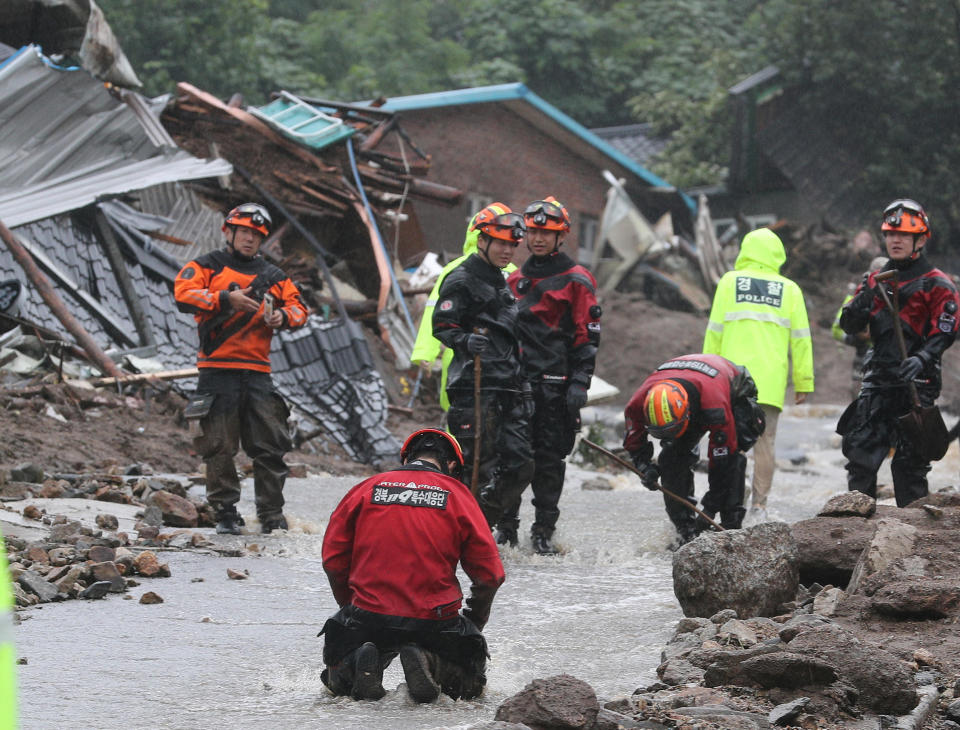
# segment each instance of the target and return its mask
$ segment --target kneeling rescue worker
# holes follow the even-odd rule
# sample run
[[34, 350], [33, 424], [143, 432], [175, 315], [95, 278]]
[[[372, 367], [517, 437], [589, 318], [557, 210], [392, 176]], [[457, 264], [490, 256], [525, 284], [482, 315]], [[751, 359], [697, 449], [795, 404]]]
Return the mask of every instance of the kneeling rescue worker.
[[239, 534], [244, 521], [235, 508], [242, 492], [233, 460], [240, 444], [253, 462], [256, 508], [262, 532], [268, 533], [276, 529], [287, 529], [282, 491], [288, 471], [282, 456], [292, 448], [287, 423], [289, 411], [281, 395], [275, 390], [271, 379], [270, 348], [274, 331], [304, 326], [309, 315], [296, 286], [282, 270], [264, 260], [258, 250], [270, 231], [271, 219], [265, 208], [252, 202], [233, 208], [225, 218], [226, 249], [209, 252], [187, 263], [177, 275], [174, 291], [179, 311], [194, 313], [201, 345], [196, 362], [200, 373], [196, 392], [185, 412], [186, 417], [199, 419], [200, 434], [193, 443], [206, 465], [206, 497], [216, 513], [218, 533]]
[[[647, 489], [655, 490], [662, 474], [663, 489], [694, 503], [694, 468], [699, 460], [699, 442], [705, 433], [710, 433], [708, 489], [702, 500], [702, 511], [712, 519], [719, 511], [724, 529], [740, 529], [744, 515], [746, 453], [763, 433], [765, 423], [762, 410], [756, 401], [757, 388], [747, 369], [717, 355], [691, 354], [665, 362], [647, 378], [631, 398], [625, 410], [626, 430], [624, 444]], [[688, 542], [708, 526], [705, 521], [696, 519], [693, 511], [664, 495], [667, 513], [677, 530], [681, 544]], [[648, 434], [663, 441], [657, 464], [653, 460], [654, 445], [647, 438]]]
[[[454, 699], [479, 697], [485, 687], [486, 643], [481, 631], [488, 620], [493, 599], [505, 576], [496, 543], [474, 496], [460, 480], [464, 459], [457, 439], [443, 431], [427, 428], [412, 433], [401, 448], [401, 467], [372, 477], [351, 488], [332, 513], [323, 541], [323, 565], [340, 610], [327, 620], [320, 634], [325, 635], [322, 680], [334, 695], [349, 695], [356, 699], [380, 699], [386, 694], [381, 682], [384, 670], [399, 653], [409, 694], [417, 703], [437, 700], [441, 691]], [[465, 608], [461, 611], [462, 592], [456, 574], [458, 562], [472, 582]]]

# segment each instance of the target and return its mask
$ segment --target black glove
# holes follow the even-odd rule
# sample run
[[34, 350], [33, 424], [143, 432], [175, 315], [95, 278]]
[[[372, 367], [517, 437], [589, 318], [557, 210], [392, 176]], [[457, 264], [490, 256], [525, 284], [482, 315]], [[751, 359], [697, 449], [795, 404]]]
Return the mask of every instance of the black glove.
[[479, 334], [468, 334], [467, 339], [466, 346], [469, 353], [474, 355], [478, 355], [487, 349], [490, 343], [489, 337]]
[[521, 387], [522, 403], [525, 417], [529, 420], [532, 419], [535, 413], [535, 402], [532, 387], [529, 382], [525, 382]]
[[924, 367], [924, 360], [920, 357], [915, 355], [907, 358], [901, 363], [898, 374], [901, 379], [908, 382], [913, 380], [920, 374]]
[[641, 474], [641, 481], [644, 487], [655, 492], [658, 488], [658, 482], [660, 475], [658, 467], [650, 462], [645, 464], [638, 464], [637, 467]]
[[585, 406], [587, 402], [587, 388], [583, 385], [579, 383], [573, 383], [568, 388], [566, 394], [566, 405], [569, 412], [575, 413]]

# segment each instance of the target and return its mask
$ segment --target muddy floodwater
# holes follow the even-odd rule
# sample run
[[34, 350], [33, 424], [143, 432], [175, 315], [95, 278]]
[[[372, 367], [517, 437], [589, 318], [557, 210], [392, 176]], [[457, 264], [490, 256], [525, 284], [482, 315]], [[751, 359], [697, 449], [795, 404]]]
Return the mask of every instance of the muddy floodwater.
[[[22, 728], [306, 728], [408, 729], [461, 728], [492, 717], [498, 705], [535, 678], [566, 672], [591, 684], [603, 700], [624, 695], [655, 680], [660, 651], [682, 614], [671, 590], [671, 555], [666, 549], [672, 535], [660, 496], [645, 490], [634, 476], [607, 476], [612, 490], [582, 489], [597, 473], [569, 467], [557, 540], [565, 552], [557, 558], [534, 556], [527, 541], [502, 552], [508, 579], [497, 596], [486, 632], [492, 654], [485, 697], [473, 702], [442, 700], [431, 706], [417, 706], [407, 697], [398, 660], [385, 673], [386, 699], [376, 703], [330, 697], [320, 681], [320, 641], [316, 635], [335, 605], [321, 566], [321, 541], [327, 518], [342, 494], [359, 479], [323, 476], [289, 480], [286, 492], [292, 531], [283, 535], [208, 536], [219, 545], [249, 548], [236, 558], [193, 552], [161, 552], [172, 571], [171, 579], [144, 579], [124, 597], [115, 594], [102, 601], [71, 601], [30, 609], [16, 632], [18, 654], [27, 661], [20, 668]], [[845, 489], [843, 462], [833, 428], [839, 410], [815, 406], [789, 409], [780, 420], [777, 473], [770, 499], [770, 517], [790, 522], [812, 516], [829, 496]], [[956, 443], [931, 474], [932, 489], [956, 483], [959, 459]], [[164, 598], [162, 605], [140, 605], [137, 599], [150, 589]], [[252, 516], [252, 487], [246, 482], [240, 512]], [[523, 533], [529, 528], [532, 512], [527, 493], [521, 516]], [[249, 572], [246, 580], [228, 580], [227, 568]], [[697, 473], [698, 496], [706, 489], [706, 474]], [[886, 466], [880, 477], [890, 483]]]

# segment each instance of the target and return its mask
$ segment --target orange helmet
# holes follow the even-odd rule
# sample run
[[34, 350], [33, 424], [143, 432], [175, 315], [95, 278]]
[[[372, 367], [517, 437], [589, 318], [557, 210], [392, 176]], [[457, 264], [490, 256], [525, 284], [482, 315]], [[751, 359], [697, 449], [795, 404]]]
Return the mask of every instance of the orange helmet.
[[569, 232], [571, 225], [570, 217], [566, 208], [553, 196], [549, 196], [543, 200], [539, 200], [529, 204], [524, 213], [524, 219], [528, 228], [532, 227], [550, 231]]
[[471, 230], [477, 230], [493, 238], [511, 243], [515, 248], [524, 237], [526, 228], [523, 217], [515, 213], [503, 203], [495, 202], [485, 207], [475, 215], [471, 223]]
[[647, 393], [643, 405], [643, 414], [645, 426], [651, 435], [660, 439], [676, 439], [684, 433], [689, 423], [689, 398], [687, 392], [681, 384], [673, 380], [665, 380], [656, 383]]
[[259, 232], [265, 237], [269, 236], [272, 221], [269, 213], [263, 206], [253, 203], [246, 203], [232, 209], [227, 215], [222, 226], [222, 231], [227, 232], [227, 226], [238, 226], [250, 228]]
[[910, 199], [898, 199], [889, 204], [884, 210], [881, 228], [882, 231], [899, 231], [922, 235], [929, 235], [930, 229], [928, 217], [920, 204]]
[[462, 450], [456, 438], [451, 434], [443, 430], [431, 428], [426, 428], [415, 431], [407, 438], [402, 447], [400, 454], [401, 462], [405, 463], [412, 454], [424, 451], [435, 451], [443, 456], [442, 469], [446, 472], [447, 466], [446, 462], [452, 460], [457, 463], [453, 475], [458, 477], [464, 464]]

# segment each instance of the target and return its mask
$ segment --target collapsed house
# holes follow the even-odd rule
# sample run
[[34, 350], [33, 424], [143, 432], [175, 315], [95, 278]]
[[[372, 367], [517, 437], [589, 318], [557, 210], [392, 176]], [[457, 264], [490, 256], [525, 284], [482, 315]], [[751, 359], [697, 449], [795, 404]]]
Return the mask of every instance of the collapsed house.
[[[305, 125], [280, 112], [305, 106], [293, 96], [281, 95], [275, 105], [255, 114], [183, 84], [177, 99], [152, 99], [98, 80], [82, 70], [58, 68], [33, 45], [0, 59], [0, 220], [10, 229], [80, 324], [113, 360], [134, 368], [150, 358], [165, 371], [189, 370], [194, 364], [198, 336], [192, 318], [175, 310], [171, 285], [180, 267], [192, 257], [221, 246], [222, 212], [245, 199], [262, 200], [284, 221], [262, 247], [265, 254], [288, 271], [316, 313], [305, 328], [275, 336], [272, 357], [277, 388], [315, 432], [326, 432], [358, 462], [394, 459], [400, 445], [384, 425], [389, 401], [363, 328], [347, 313], [351, 303], [339, 297], [345, 281], [355, 283], [360, 301], [372, 300], [382, 333], [396, 344], [412, 337], [412, 326], [378, 224], [410, 194], [456, 201], [457, 190], [414, 179], [430, 164], [425, 155], [410, 165], [377, 152], [377, 142], [397, 128], [392, 114], [351, 110], [322, 119], [308, 111], [315, 126], [336, 128], [319, 142], [302, 136]], [[0, 279], [20, 281], [18, 296], [5, 297], [22, 329], [70, 341], [63, 323], [25, 278], [12, 250], [0, 247]], [[176, 380], [179, 388], [193, 388], [193, 379]]]

